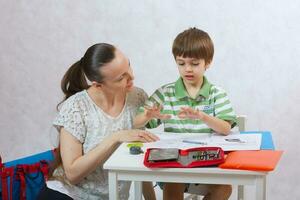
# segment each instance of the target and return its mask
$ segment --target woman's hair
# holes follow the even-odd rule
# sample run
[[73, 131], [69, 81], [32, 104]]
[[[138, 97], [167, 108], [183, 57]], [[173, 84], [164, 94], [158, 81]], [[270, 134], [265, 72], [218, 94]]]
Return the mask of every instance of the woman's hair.
[[112, 61], [115, 57], [115, 52], [116, 48], [113, 45], [105, 43], [98, 43], [88, 48], [83, 57], [69, 68], [63, 77], [61, 84], [61, 89], [65, 95], [64, 100], [57, 105], [57, 109], [60, 104], [74, 94], [88, 88], [89, 86], [87, 82], [86, 78], [90, 81], [95, 81], [99, 83], [103, 82], [103, 77], [100, 72], [100, 68], [106, 64]]
[[214, 53], [214, 47], [213, 43], [211, 39], [207, 33], [194, 27], [195, 28], [190, 28], [177, 35], [173, 43], [172, 52], [175, 59], [176, 59], [176, 56], [190, 57], [191, 58], [204, 59], [206, 63], [210, 63], [212, 61]]

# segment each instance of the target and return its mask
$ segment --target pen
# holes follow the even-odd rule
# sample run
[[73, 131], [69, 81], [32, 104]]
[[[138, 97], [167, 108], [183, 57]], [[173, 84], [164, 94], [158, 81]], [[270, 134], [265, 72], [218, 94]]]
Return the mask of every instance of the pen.
[[244, 143], [246, 142], [241, 140], [238, 138], [228, 138], [230, 139], [225, 139], [225, 141], [230, 142]]
[[196, 141], [188, 140], [182, 140], [182, 142], [187, 143], [194, 144], [207, 145], [207, 143], [205, 142]]

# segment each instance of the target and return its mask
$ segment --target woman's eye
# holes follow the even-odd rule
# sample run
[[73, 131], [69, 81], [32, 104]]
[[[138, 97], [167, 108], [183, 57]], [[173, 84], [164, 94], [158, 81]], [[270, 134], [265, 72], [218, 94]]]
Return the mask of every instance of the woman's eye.
[[124, 77], [125, 76], [121, 76], [117, 81], [122, 81]]
[[184, 66], [184, 63], [178, 63], [179, 66]]
[[200, 64], [198, 63], [192, 63], [193, 66], [198, 66]]

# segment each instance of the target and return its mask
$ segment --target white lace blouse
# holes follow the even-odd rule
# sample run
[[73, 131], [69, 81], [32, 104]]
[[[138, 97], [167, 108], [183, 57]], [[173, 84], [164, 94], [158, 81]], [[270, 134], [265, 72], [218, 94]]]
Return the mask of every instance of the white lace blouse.
[[[53, 124], [58, 130], [62, 127], [70, 133], [82, 143], [83, 147], [83, 153], [85, 154], [95, 147], [107, 136], [113, 134], [118, 130], [131, 129], [133, 125], [133, 119], [136, 114], [139, 107], [143, 106], [144, 102], [147, 98], [147, 94], [141, 89], [135, 88], [127, 94], [125, 105], [121, 113], [117, 117], [113, 117], [107, 114], [92, 101], [86, 90], [75, 94], [67, 99], [63, 104]], [[46, 182], [48, 187], [66, 194], [76, 199], [108, 199], [108, 172], [101, 167], [103, 166], [98, 166], [96, 170], [83, 179], [78, 185], [71, 185], [66, 179], [62, 168], [57, 168], [53, 176], [57, 179]], [[129, 183], [121, 182], [119, 186], [120, 199], [127, 199], [129, 194]]]

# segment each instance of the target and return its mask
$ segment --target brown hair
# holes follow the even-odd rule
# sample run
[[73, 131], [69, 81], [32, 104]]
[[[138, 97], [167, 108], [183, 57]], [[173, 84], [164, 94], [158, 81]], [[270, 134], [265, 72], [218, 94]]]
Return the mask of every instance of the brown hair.
[[86, 80], [86, 77], [90, 81], [95, 81], [99, 83], [103, 82], [103, 77], [101, 74], [99, 69], [106, 64], [112, 61], [115, 57], [115, 50], [116, 48], [112, 45], [104, 43], [98, 43], [88, 48], [86, 52], [82, 58], [78, 61], [73, 64], [67, 71], [63, 77], [61, 84], [61, 88], [65, 96], [62, 102], [57, 105], [57, 110], [61, 103], [67, 99], [74, 94], [88, 88], [89, 86]]
[[206, 63], [210, 63], [212, 61], [214, 53], [214, 47], [213, 43], [211, 39], [207, 33], [201, 30], [194, 27], [195, 28], [190, 28], [177, 35], [173, 43], [172, 52], [175, 59], [176, 59], [176, 56], [190, 57], [191, 58], [204, 59]]

